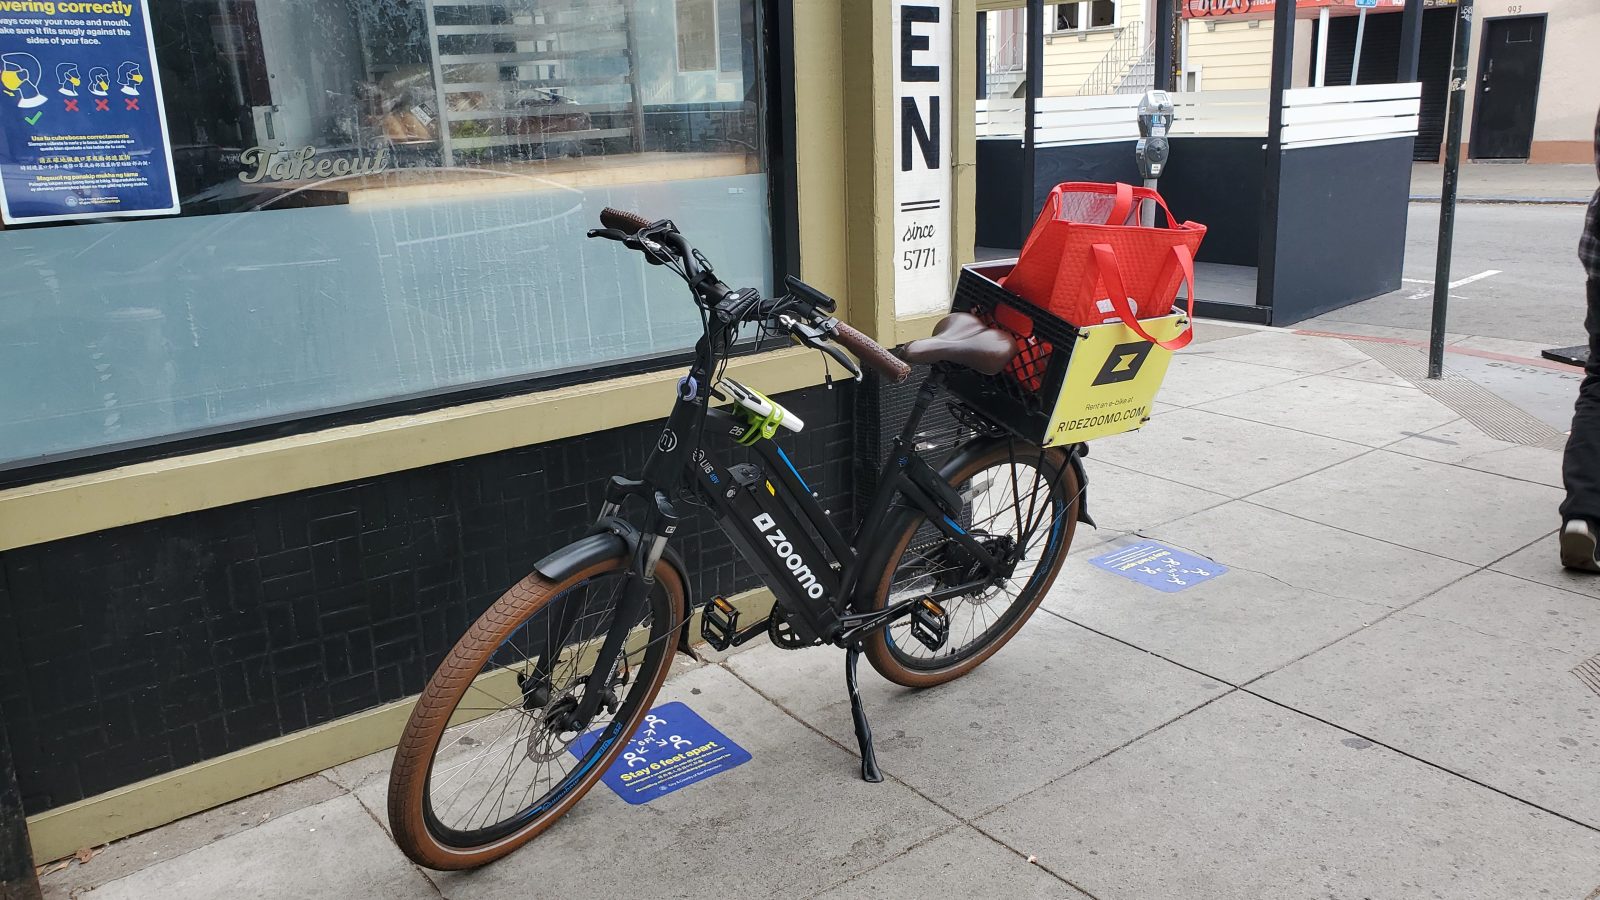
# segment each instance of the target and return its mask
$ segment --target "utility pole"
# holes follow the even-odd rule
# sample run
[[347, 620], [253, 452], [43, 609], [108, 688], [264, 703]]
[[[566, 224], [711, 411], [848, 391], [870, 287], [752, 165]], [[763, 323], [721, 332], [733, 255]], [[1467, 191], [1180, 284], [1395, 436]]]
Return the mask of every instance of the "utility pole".
[[1154, 78], [1153, 89], [1160, 91], [1173, 91], [1173, 58], [1174, 0], [1156, 0], [1155, 14], [1154, 55]]
[[1023, 133], [1023, 185], [1021, 211], [1020, 240], [1025, 240], [1031, 229], [1038, 211], [1035, 207], [1036, 150], [1035, 145], [1035, 132], [1038, 100], [1043, 92], [1044, 18], [1047, 10], [1043, 0], [1029, 0], [1026, 9], [1026, 86]]
[[1442, 378], [1454, 225], [1459, 177], [1462, 125], [1473, 16], [1473, 0], [1458, 0], [1451, 78], [1448, 88], [1448, 124], [1446, 140], [1446, 153], [1442, 187], [1428, 367], [1428, 378], [1433, 379]]

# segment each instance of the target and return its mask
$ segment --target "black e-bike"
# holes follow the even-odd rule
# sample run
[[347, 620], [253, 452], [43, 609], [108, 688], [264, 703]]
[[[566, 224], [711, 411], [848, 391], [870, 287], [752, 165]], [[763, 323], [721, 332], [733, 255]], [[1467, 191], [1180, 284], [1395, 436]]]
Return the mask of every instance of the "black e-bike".
[[[744, 625], [734, 604], [714, 597], [702, 614], [701, 636], [721, 650], [765, 633], [776, 646], [793, 649], [828, 644], [846, 649], [846, 679], [866, 781], [881, 781], [855, 679], [860, 654], [887, 680], [918, 688], [944, 683], [970, 672], [1009, 640], [1038, 606], [1066, 558], [1081, 511], [1085, 480], [1076, 448], [1046, 449], [1013, 436], [970, 407], [953, 405], [968, 437], [938, 469], [918, 455], [918, 427], [952, 367], [965, 366], [993, 375], [1006, 366], [1018, 348], [1007, 334], [959, 313], [897, 357], [833, 316], [834, 300], [791, 277], [785, 297], [766, 299], [752, 289], [730, 290], [673, 224], [607, 209], [590, 237], [618, 241], [686, 280], [706, 327], [657, 445], [639, 478], [613, 477], [590, 535], [548, 556], [477, 619], [443, 660], [417, 702], [395, 753], [387, 807], [395, 840], [412, 861], [437, 869], [464, 869], [493, 861], [535, 838], [574, 805], [617, 759], [648, 715], [675, 651], [689, 652], [691, 611], [684, 564], [670, 545], [686, 506], [706, 508], [777, 599], [764, 620]], [[731, 347], [753, 327], [782, 334], [831, 356], [859, 378], [860, 372], [840, 344], [892, 382], [907, 378], [911, 362], [932, 364], [852, 538], [840, 533], [776, 439], [786, 417], [780, 404], [722, 375]], [[753, 449], [749, 462], [725, 463], [722, 458], [739, 445]]]

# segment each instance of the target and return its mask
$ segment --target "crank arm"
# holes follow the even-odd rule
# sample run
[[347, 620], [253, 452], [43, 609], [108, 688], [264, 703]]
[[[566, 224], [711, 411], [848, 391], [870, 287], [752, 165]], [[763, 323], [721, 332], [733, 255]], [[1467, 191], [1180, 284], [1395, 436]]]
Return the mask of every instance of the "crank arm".
[[840, 618], [839, 623], [842, 629], [834, 635], [833, 641], [836, 645], [847, 646], [859, 640], [868, 633], [888, 626], [898, 619], [908, 616], [918, 603], [924, 602], [923, 596], [903, 601], [883, 610], [849, 615]]

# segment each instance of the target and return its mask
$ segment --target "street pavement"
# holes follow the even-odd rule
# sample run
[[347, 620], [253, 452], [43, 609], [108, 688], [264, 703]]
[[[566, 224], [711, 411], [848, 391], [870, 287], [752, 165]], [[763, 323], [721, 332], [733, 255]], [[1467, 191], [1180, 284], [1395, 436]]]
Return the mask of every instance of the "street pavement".
[[[1546, 347], [1569, 346], [1586, 342], [1583, 321], [1585, 309], [1584, 274], [1576, 255], [1586, 208], [1578, 205], [1545, 206], [1464, 204], [1458, 207], [1452, 253], [1447, 329], [1452, 340], [1473, 337], [1542, 343]], [[1431, 326], [1440, 206], [1416, 202], [1410, 205], [1402, 289], [1299, 323], [1298, 327], [1350, 331], [1339, 326], [1354, 324], [1389, 329], [1366, 333], [1426, 340]], [[1337, 239], [1330, 237], [1329, 252], [1338, 252]]]
[[[1475, 163], [1463, 160], [1458, 179], [1458, 200], [1471, 203], [1587, 203], [1597, 187], [1597, 174], [1594, 166], [1586, 164], [1537, 164]], [[1413, 200], [1438, 202], [1442, 193], [1443, 165], [1418, 163], [1413, 168], [1411, 195]]]
[[[1047, 602], [1007, 648], [963, 680], [924, 692], [893, 687], [865, 670], [863, 689], [887, 781], [861, 783], [838, 650], [786, 651], [767, 645], [678, 667], [660, 701], [682, 701], [752, 755], [749, 762], [637, 807], [600, 785], [540, 841], [475, 873], [428, 873], [410, 866], [388, 840], [383, 802], [388, 753], [377, 754], [117, 844], [44, 879], [47, 896], [91, 900], [218, 898], [794, 897], [1287, 898], [1600, 898], [1600, 695], [1580, 673], [1600, 669], [1600, 580], [1562, 572], [1555, 557], [1560, 454], [1542, 438], [1484, 423], [1479, 408], [1410, 380], [1412, 346], [1201, 322], [1199, 342], [1176, 357], [1154, 417], [1144, 430], [1095, 442], [1088, 461], [1091, 509], [1102, 527], [1082, 530]], [[1210, 577], [1171, 594], [1094, 565], [1094, 559], [1155, 541], [1207, 564]], [[1531, 360], [1537, 347], [1509, 340], [1492, 353]]]

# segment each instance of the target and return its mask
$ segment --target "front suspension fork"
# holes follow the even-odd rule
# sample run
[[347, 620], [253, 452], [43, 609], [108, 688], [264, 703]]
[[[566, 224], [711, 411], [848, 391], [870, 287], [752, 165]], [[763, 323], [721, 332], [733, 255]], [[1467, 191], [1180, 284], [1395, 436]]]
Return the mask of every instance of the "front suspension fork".
[[649, 526], [634, 546], [621, 598], [617, 606], [614, 619], [584, 684], [583, 695], [568, 724], [573, 732], [587, 728], [611, 693], [613, 675], [624, 652], [630, 634], [648, 607], [650, 593], [656, 586], [655, 571], [665, 550], [668, 539], [677, 531], [679, 517], [664, 492], [656, 491]]

